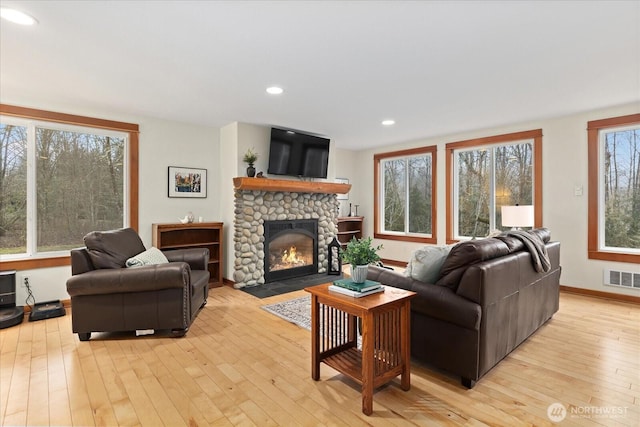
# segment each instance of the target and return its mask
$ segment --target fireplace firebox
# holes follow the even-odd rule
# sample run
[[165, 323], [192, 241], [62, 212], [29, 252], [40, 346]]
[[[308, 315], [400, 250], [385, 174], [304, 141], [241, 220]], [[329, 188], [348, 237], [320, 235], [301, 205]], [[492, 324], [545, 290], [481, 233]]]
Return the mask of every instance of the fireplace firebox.
[[265, 255], [264, 261], [265, 265], [265, 283], [290, 278], [303, 276], [318, 273], [318, 219], [290, 220], [264, 221]]

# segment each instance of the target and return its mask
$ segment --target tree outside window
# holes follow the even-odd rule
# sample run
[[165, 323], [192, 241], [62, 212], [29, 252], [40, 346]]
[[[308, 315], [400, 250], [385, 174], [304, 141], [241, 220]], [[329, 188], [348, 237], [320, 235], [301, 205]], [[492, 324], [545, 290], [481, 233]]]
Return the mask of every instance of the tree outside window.
[[93, 133], [63, 131], [38, 127], [36, 131], [36, 177], [37, 199], [37, 253], [65, 250], [81, 246], [83, 236], [94, 230], [107, 230], [124, 227], [125, 222], [123, 207], [125, 194], [123, 185], [125, 167], [124, 158], [126, 138], [121, 136], [98, 135]]
[[534, 226], [542, 226], [542, 130], [532, 130], [450, 143], [446, 144], [447, 176], [447, 243], [453, 243], [461, 239], [487, 236], [492, 230], [506, 230], [502, 225], [501, 206], [524, 205], [534, 205]]
[[[8, 268], [36, 268], [41, 266], [64, 265], [68, 263], [68, 250], [83, 245], [82, 237], [92, 230], [106, 230], [128, 226], [137, 227], [137, 163], [130, 164], [137, 156], [137, 125], [94, 119], [9, 106], [0, 104], [2, 115], [0, 119], [0, 258]], [[64, 261], [53, 261], [56, 256]]]
[[0, 123], [0, 254], [26, 253], [27, 224], [27, 126], [13, 125]]
[[457, 219], [455, 235], [459, 237], [485, 237], [493, 230], [504, 230], [501, 221], [501, 207], [511, 205], [533, 205], [533, 141], [466, 150], [455, 150], [454, 179], [457, 196], [454, 200], [456, 207], [455, 211]]
[[628, 262], [640, 262], [640, 114], [626, 116], [588, 122], [589, 156], [589, 258]]
[[378, 238], [435, 243], [435, 162], [436, 146], [378, 154], [374, 156], [376, 183], [375, 189], [374, 236]]

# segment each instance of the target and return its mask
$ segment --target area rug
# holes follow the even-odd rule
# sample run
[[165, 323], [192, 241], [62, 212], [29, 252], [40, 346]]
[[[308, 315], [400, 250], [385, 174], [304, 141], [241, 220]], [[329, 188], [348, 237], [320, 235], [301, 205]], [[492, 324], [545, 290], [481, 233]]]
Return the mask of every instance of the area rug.
[[[261, 308], [268, 312], [273, 314], [287, 321], [305, 329], [311, 330], [311, 295], [305, 296], [282, 302], [262, 306]], [[362, 337], [358, 331], [357, 342], [357, 348], [362, 349]], [[321, 310], [319, 320], [321, 325], [323, 321], [323, 315]], [[321, 330], [321, 335], [324, 333]]]
[[283, 319], [308, 330], [311, 330], [311, 296], [309, 295], [277, 303], [262, 306], [261, 308]]

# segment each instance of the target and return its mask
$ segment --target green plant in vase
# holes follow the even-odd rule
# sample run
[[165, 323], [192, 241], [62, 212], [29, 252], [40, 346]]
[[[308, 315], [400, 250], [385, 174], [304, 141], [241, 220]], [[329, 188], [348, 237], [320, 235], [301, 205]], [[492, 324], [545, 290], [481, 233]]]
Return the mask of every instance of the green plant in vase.
[[243, 161], [248, 164], [247, 171], [247, 176], [252, 177], [254, 177], [256, 172], [254, 165], [258, 158], [258, 154], [254, 152], [254, 148], [249, 148], [243, 157]]
[[370, 264], [379, 261], [380, 257], [377, 253], [378, 250], [382, 249], [382, 245], [375, 247], [372, 246], [372, 241], [371, 237], [359, 239], [353, 237], [341, 254], [343, 262], [351, 264], [351, 277], [354, 283], [364, 283], [366, 279], [368, 266]]

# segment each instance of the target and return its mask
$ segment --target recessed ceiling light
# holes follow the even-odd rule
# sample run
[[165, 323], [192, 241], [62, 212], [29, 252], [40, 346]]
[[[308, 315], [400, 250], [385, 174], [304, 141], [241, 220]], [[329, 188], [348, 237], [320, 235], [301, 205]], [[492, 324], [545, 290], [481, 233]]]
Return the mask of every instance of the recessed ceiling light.
[[266, 90], [267, 93], [274, 95], [278, 95], [283, 93], [283, 89], [281, 87], [273, 86], [272, 87], [268, 87]]
[[17, 10], [9, 8], [4, 8], [0, 8], [0, 17], [14, 23], [22, 25], [33, 25], [38, 22], [36, 19], [27, 14]]
[[384, 120], [380, 123], [385, 126], [391, 126], [395, 124], [395, 120], [387, 119], [388, 120]]

